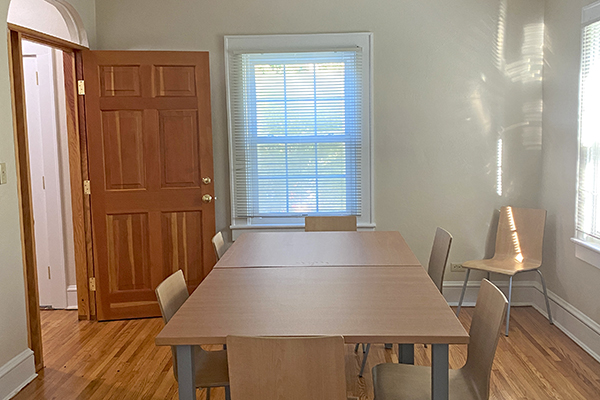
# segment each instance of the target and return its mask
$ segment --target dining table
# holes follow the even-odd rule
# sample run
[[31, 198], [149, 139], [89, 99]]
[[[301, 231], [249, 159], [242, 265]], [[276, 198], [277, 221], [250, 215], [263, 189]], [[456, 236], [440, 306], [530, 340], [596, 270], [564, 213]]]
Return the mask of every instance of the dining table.
[[179, 399], [195, 400], [194, 346], [224, 344], [228, 335], [286, 337], [342, 335], [347, 344], [368, 343], [398, 343], [400, 347], [431, 343], [432, 356], [431, 391], [433, 400], [448, 400], [448, 349], [450, 344], [468, 344], [469, 335], [404, 240], [398, 232], [371, 231], [367, 232], [309, 232], [245, 233], [238, 238], [199, 286], [154, 339], [157, 346], [176, 346], [178, 369]]

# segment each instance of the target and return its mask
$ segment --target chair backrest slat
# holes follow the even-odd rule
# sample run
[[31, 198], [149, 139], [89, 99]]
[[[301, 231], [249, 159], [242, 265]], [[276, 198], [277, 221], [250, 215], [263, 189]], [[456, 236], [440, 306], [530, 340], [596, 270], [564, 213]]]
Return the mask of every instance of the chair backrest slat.
[[438, 227], [436, 231], [428, 265], [428, 273], [440, 292], [442, 292], [443, 280], [452, 241], [452, 235], [443, 228]]
[[465, 370], [471, 378], [473, 386], [480, 398], [485, 399], [489, 397], [491, 370], [498, 342], [508, 303], [506, 298], [502, 292], [488, 280], [484, 279], [481, 284], [470, 328], [470, 341], [468, 347], [468, 352], [467, 361], [465, 365]]
[[344, 346], [344, 339], [340, 336], [285, 338], [269, 338], [228, 336], [227, 341], [228, 360], [231, 396], [233, 399], [240, 398], [247, 400], [307, 400], [346, 400], [346, 388]]
[[328, 231], [357, 231], [357, 223], [356, 216], [315, 216], [313, 217], [305, 217], [305, 232]]

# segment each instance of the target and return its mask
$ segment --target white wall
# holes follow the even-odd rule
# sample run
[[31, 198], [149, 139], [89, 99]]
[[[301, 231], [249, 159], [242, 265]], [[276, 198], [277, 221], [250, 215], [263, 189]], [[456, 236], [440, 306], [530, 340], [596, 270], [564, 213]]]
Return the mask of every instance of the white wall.
[[[27, 348], [27, 324], [25, 314], [25, 299], [19, 216], [14, 143], [7, 50], [6, 46], [0, 46], [0, 120], [4, 122], [0, 127], [0, 162], [7, 162], [8, 183], [0, 186], [0, 250], [0, 317], [0, 366], [5, 364]], [[0, 0], [0, 15], [6, 18], [8, 5], [8, 0]], [[0, 42], [6, 43], [6, 30], [2, 29], [0, 35]]]
[[[442, 225], [456, 237], [450, 259], [458, 262], [482, 257], [494, 208], [504, 204], [534, 207], [538, 205], [541, 176], [541, 109], [542, 89], [540, 80], [543, 33], [543, 0], [443, 0], [417, 1], [402, 0], [306, 1], [300, 2], [273, 0], [211, 2], [191, 0], [168, 2], [157, 0], [105, 0], [96, 4], [98, 49], [209, 50], [211, 63], [212, 107], [217, 220], [217, 230], [230, 225], [228, 165], [223, 50], [223, 36], [229, 34], [272, 34], [370, 31], [374, 33], [374, 137], [375, 217], [378, 230], [400, 230], [423, 264], [427, 261], [436, 225]], [[497, 140], [504, 139], [504, 191], [500, 197], [496, 192]], [[460, 280], [463, 274], [450, 274], [447, 279]]]
[[543, 166], [544, 170], [541, 205], [548, 210], [548, 225], [544, 257], [545, 271], [551, 290], [600, 324], [600, 269], [575, 258], [575, 244], [569, 241], [575, 231], [576, 182], [578, 142], [578, 92], [580, 63], [581, 13], [582, 7], [593, 2], [589, 0], [547, 0], [545, 16], [546, 33], [544, 81], [544, 116], [543, 121], [544, 139]]

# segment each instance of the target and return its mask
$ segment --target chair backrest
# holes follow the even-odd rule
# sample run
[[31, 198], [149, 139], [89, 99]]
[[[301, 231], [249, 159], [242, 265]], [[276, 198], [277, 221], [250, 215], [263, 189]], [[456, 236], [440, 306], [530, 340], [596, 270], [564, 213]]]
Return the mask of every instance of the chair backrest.
[[305, 232], [326, 231], [357, 231], [357, 223], [356, 216], [315, 216], [313, 217], [305, 217]]
[[222, 233], [220, 232], [219, 232], [214, 235], [212, 239], [211, 239], [217, 260], [219, 260], [223, 255], [225, 253], [226, 247], [223, 237]]
[[[183, 273], [180, 269], [159, 284], [155, 291], [163, 319], [164, 323], [166, 324], [189, 297], [189, 294]], [[174, 375], [177, 381], [177, 364], [176, 351], [174, 346], [172, 346], [173, 368]]]
[[464, 368], [471, 380], [474, 388], [478, 394], [478, 398], [485, 399], [489, 398], [489, 392], [490, 388], [489, 384], [493, 362], [498, 342], [508, 303], [506, 297], [496, 286], [486, 279], [483, 279], [481, 284], [470, 328], [470, 341], [468, 347], [468, 352], [467, 361]]
[[540, 265], [542, 260], [542, 252], [544, 232], [546, 216], [546, 211], [541, 209], [535, 209], [517, 208], [509, 206], [501, 207], [497, 232], [494, 258], [513, 258], [519, 261], [526, 261]]
[[443, 228], [437, 227], [430, 256], [428, 268], [428, 273], [440, 292], [442, 292], [443, 279], [449, 254], [452, 241], [452, 235]]
[[283, 338], [272, 338], [227, 336], [227, 347], [231, 398], [249, 400], [307, 400], [346, 400], [346, 390], [344, 340], [342, 336]]

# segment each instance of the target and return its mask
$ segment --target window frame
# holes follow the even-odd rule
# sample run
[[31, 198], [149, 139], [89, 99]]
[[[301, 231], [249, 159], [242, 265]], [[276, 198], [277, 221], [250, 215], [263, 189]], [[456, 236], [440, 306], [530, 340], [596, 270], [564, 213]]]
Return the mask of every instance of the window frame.
[[[363, 90], [361, 152], [361, 215], [357, 220], [359, 229], [372, 229], [376, 226], [373, 222], [373, 181], [372, 170], [373, 148], [372, 144], [373, 128], [372, 114], [373, 102], [372, 33], [366, 32], [351, 33], [274, 35], [245, 35], [225, 36], [224, 45], [228, 134], [229, 146], [229, 163], [231, 227], [234, 239], [243, 231], [252, 230], [304, 230], [304, 217], [270, 217], [266, 218], [256, 217], [245, 218], [236, 216], [235, 203], [235, 178], [236, 164], [234, 144], [234, 132], [232, 118], [232, 107], [230, 93], [230, 55], [235, 53], [254, 52], [302, 52], [353, 49], [359, 48], [362, 53], [363, 61]], [[310, 213], [310, 215], [337, 215], [334, 213]]]

